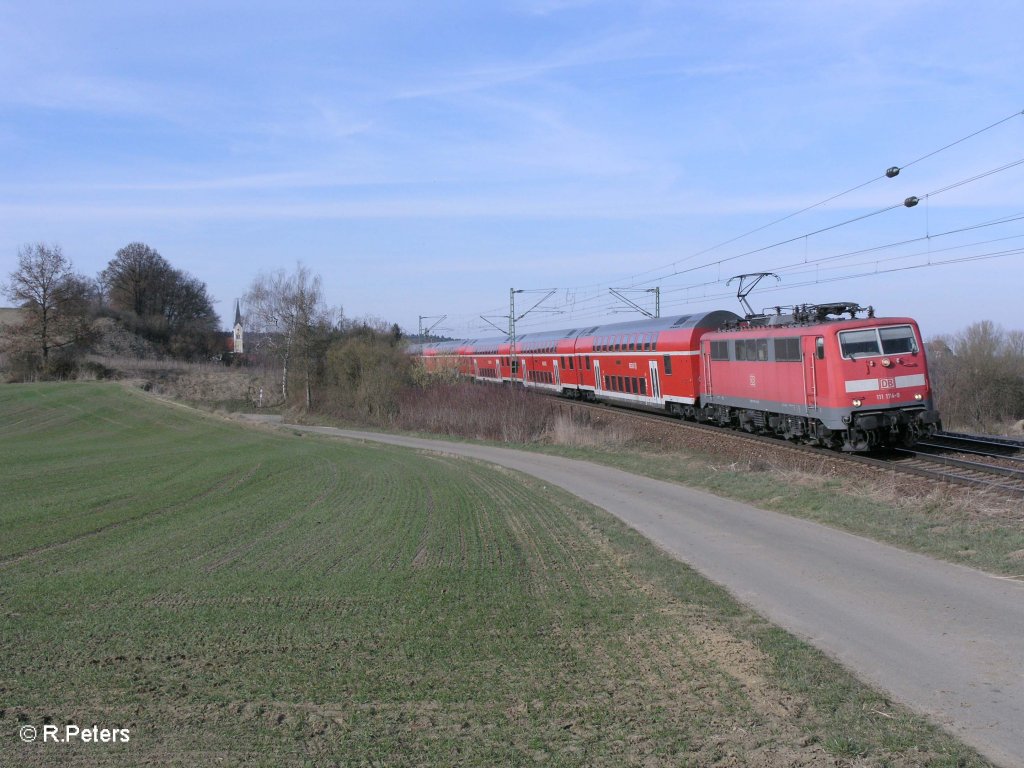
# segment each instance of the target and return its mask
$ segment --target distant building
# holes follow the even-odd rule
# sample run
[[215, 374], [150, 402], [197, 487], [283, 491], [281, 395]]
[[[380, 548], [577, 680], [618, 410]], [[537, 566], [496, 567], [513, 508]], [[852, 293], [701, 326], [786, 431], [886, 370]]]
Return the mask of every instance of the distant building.
[[233, 330], [233, 337], [232, 352], [236, 354], [244, 354], [244, 333], [239, 303], [236, 299], [236, 308], [234, 325]]
[[236, 308], [233, 329], [230, 331], [222, 331], [217, 334], [220, 341], [219, 346], [220, 347], [215, 357], [219, 359], [223, 359], [227, 356], [238, 355], [244, 354], [244, 331], [243, 316], [241, 315], [239, 302], [236, 299]]

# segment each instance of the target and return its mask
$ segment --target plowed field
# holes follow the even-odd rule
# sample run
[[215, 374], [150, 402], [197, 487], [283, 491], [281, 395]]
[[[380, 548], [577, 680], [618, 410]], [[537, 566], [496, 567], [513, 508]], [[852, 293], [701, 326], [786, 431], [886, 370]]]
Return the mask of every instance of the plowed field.
[[[984, 765], [971, 752], [857, 683], [828, 661], [737, 606], [729, 597], [613, 520], [563, 493], [512, 473], [456, 459], [245, 428], [108, 385], [65, 384], [0, 387], [0, 764], [9, 765], [644, 765]], [[51, 725], [129, 729], [127, 744], [21, 743], [19, 727]]]

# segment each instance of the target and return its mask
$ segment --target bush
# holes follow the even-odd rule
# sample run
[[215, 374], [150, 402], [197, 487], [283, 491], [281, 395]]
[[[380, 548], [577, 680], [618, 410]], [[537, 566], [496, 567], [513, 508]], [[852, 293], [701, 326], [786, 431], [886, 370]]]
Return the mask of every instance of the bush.
[[981, 321], [970, 326], [962, 332], [951, 337], [940, 337], [929, 342], [929, 365], [938, 408], [946, 428], [986, 432], [1002, 432], [1010, 424], [1024, 418], [1024, 331], [1007, 332], [990, 321]]
[[325, 386], [319, 409], [348, 414], [380, 424], [388, 423], [398, 414], [401, 391], [412, 384], [412, 361], [406, 353], [398, 335], [363, 324], [349, 329], [328, 346], [323, 373]]
[[443, 381], [423, 387], [409, 387], [401, 393], [395, 425], [403, 429], [472, 438], [521, 443], [539, 440], [549, 431], [557, 410], [558, 400], [516, 387], [496, 384], [491, 385], [462, 381], [451, 383]]

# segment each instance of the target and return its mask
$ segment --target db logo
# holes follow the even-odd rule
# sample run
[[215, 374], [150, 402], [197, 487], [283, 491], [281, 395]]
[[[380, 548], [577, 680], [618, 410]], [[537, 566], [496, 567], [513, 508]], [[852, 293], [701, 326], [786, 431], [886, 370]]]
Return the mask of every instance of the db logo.
[[880, 381], [880, 386], [882, 389], [895, 388], [895, 380], [891, 378], [881, 378]]
[[752, 373], [749, 377], [749, 383], [751, 387], [755, 387], [756, 385], [756, 376]]

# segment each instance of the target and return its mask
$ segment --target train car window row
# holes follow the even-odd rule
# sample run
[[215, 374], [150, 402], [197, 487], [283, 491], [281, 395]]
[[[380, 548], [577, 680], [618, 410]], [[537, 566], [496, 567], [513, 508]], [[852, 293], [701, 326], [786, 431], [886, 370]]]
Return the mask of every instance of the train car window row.
[[736, 360], [741, 361], [768, 361], [768, 348], [767, 339], [744, 339], [735, 341], [735, 350]]
[[555, 346], [549, 345], [543, 345], [539, 343], [523, 343], [518, 350], [518, 354], [555, 354], [557, 350]]
[[657, 351], [658, 334], [654, 333], [630, 334], [629, 335], [606, 337], [596, 337], [593, 343], [594, 351], [599, 352], [642, 351]]
[[761, 362], [799, 362], [801, 358], [800, 337], [787, 337], [783, 338], [740, 339], [733, 341], [710, 341], [710, 355], [712, 361], [727, 361], [731, 360]]
[[552, 384], [554, 383], [552, 372], [547, 371], [528, 371], [527, 376], [530, 381], [535, 383]]
[[647, 382], [645, 378], [641, 377], [636, 377], [612, 375], [604, 375], [604, 389], [608, 391], [619, 392], [631, 394], [647, 395]]

